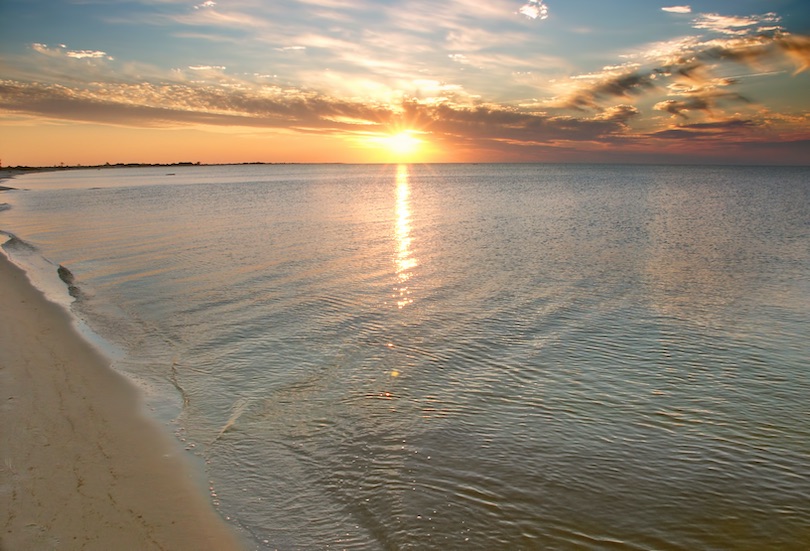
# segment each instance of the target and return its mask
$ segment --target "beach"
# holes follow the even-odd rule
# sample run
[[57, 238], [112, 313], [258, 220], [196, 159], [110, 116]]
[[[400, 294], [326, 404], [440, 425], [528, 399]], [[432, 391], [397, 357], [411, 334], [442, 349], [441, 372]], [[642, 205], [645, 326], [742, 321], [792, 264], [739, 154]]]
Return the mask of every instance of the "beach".
[[0, 509], [2, 549], [226, 549], [233, 546], [228, 524], [248, 549], [644, 549], [805, 550], [810, 539], [807, 363], [810, 191], [806, 169], [696, 166], [460, 165], [278, 165], [155, 167], [41, 172], [17, 176], [0, 195], [0, 228], [9, 236], [0, 268]]
[[78, 334], [67, 311], [48, 301], [30, 284], [23, 271], [0, 254], [0, 310], [3, 324], [0, 333], [0, 472], [0, 548], [4, 550], [31, 549], [229, 550], [241, 548], [238, 539], [209, 503], [199, 481], [182, 450], [159, 426], [142, 415], [138, 393], [132, 384], [110, 367], [110, 362]]

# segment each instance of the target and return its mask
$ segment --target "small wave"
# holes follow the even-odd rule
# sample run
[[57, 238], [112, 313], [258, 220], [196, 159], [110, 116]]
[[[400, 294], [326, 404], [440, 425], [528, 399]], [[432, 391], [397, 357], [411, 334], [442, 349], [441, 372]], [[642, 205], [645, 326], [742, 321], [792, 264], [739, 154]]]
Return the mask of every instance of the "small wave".
[[9, 210], [11, 207], [11, 205], [7, 203], [0, 203], [0, 212], [5, 210]]
[[75, 282], [75, 277], [71, 271], [61, 264], [56, 267], [56, 274], [58, 279], [53, 276], [54, 263], [42, 255], [37, 247], [9, 232], [0, 230], [0, 235], [4, 235], [8, 238], [1, 246], [10, 260], [25, 270], [31, 280], [50, 300], [66, 306], [73, 301], [64, 297], [64, 287], [60, 287], [60, 281], [66, 285], [69, 297], [76, 299], [83, 298], [83, 293]]
[[187, 393], [183, 387], [179, 383], [177, 375], [178, 360], [175, 358], [172, 362], [170, 376], [170, 380], [173, 385], [180, 395], [184, 408], [189, 405], [189, 398]]
[[243, 397], [239, 397], [234, 403], [232, 407], [232, 412], [228, 420], [211, 442], [209, 444], [214, 444], [229, 430], [233, 427], [238, 419], [239, 419], [250, 404], [250, 399]]
[[33, 252], [37, 251], [36, 247], [19, 238], [10, 232], [0, 231], [0, 234], [8, 236], [8, 240], [3, 244], [3, 248], [9, 251]]
[[4, 186], [0, 185], [0, 191], [12, 191], [17, 190], [17, 188], [6, 186]]

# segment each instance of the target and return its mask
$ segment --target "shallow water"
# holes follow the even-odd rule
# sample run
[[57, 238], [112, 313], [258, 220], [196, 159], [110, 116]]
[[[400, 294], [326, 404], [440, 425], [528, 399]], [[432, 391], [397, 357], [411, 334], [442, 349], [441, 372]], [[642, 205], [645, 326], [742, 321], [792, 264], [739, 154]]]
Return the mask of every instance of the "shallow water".
[[[156, 415], [168, 423], [206, 468], [215, 505], [261, 549], [804, 549], [810, 538], [810, 344], [810, 174], [806, 168], [495, 165], [280, 165], [99, 170], [33, 174], [10, 182], [25, 191], [4, 192], [0, 228], [12, 232], [43, 257], [70, 268], [82, 293], [72, 308], [95, 330], [124, 351], [115, 364], [140, 382]], [[11, 256], [26, 256], [9, 244]]]

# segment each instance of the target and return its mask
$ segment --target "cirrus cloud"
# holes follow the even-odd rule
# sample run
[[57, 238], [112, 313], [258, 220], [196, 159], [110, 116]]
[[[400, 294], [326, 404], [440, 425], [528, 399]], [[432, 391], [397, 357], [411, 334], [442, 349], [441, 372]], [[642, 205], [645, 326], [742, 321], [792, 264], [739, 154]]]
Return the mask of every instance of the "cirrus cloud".
[[48, 45], [40, 43], [35, 43], [30, 46], [36, 52], [51, 57], [66, 57], [74, 59], [98, 59], [113, 60], [114, 58], [104, 51], [92, 50], [69, 50], [66, 45], [62, 44], [55, 47], [49, 47]]
[[748, 34], [752, 26], [768, 23], [775, 23], [780, 20], [779, 16], [774, 13], [770, 13], [759, 16], [727, 16], [714, 13], [700, 14], [694, 21], [692, 26], [696, 29], [707, 30], [728, 35], [735, 35], [740, 36]]

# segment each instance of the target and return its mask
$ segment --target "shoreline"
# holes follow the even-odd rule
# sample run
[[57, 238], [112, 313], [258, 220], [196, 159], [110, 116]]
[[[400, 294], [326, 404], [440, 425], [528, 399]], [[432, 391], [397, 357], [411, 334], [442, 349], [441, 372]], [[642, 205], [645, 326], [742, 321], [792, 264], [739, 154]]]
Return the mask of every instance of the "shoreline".
[[79, 335], [67, 310], [49, 301], [30, 283], [24, 271], [0, 253], [0, 308], [4, 321], [0, 334], [0, 516], [3, 526], [0, 536], [0, 549], [82, 549], [237, 550], [245, 548], [234, 530], [220, 517], [201, 488], [192, 466], [177, 444], [144, 414], [136, 387], [112, 368], [109, 360]]

